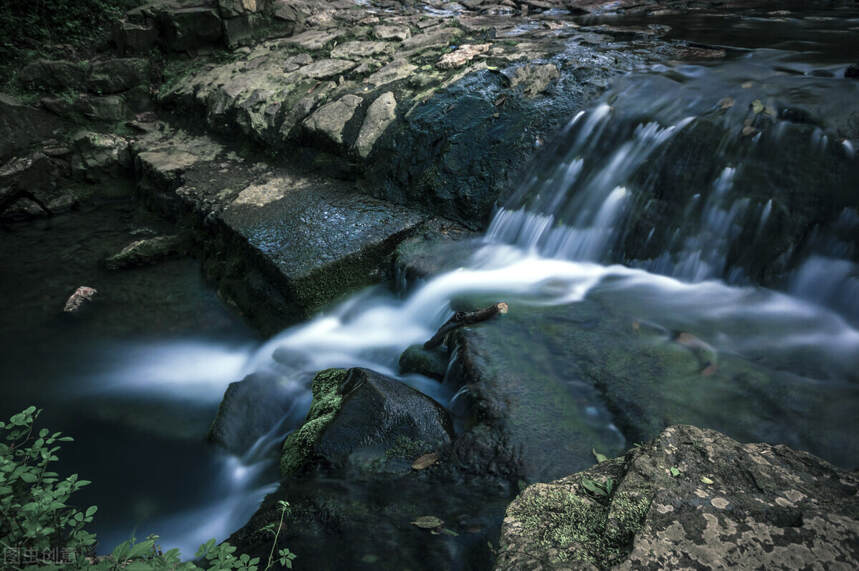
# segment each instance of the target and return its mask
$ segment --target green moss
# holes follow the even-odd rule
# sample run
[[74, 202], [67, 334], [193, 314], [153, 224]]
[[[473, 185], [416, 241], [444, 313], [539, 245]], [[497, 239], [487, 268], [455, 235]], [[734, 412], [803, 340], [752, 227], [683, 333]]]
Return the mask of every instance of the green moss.
[[559, 486], [539, 485], [526, 490], [512, 506], [510, 514], [522, 523], [526, 535], [536, 538], [538, 545], [549, 552], [551, 557], [559, 562], [574, 560], [589, 563], [602, 568], [607, 568], [621, 561], [628, 552], [635, 534], [642, 525], [652, 498], [651, 494], [647, 493], [633, 495], [625, 492], [616, 494], [607, 506]]
[[317, 373], [312, 382], [313, 400], [304, 424], [288, 436], [284, 442], [280, 462], [281, 473], [284, 477], [294, 474], [302, 469], [308, 460], [313, 454], [313, 448], [323, 432], [339, 410], [342, 402], [342, 396], [339, 392], [339, 388], [346, 376], [347, 371], [343, 369], [328, 369]]

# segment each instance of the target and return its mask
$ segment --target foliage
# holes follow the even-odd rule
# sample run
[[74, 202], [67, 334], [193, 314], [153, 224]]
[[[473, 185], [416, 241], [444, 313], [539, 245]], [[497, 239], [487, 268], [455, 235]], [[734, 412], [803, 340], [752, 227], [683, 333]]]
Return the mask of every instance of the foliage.
[[58, 50], [71, 48], [76, 49], [90, 45], [95, 37], [103, 30], [109, 29], [108, 23], [120, 17], [127, 10], [141, 4], [140, 0], [0, 0], [0, 61], [14, 69], [16, 60], [36, 55], [47, 56]]
[[[101, 571], [116, 570], [193, 570], [203, 568], [214, 570], [259, 571], [260, 558], [236, 553], [237, 548], [226, 542], [217, 545], [214, 538], [199, 547], [195, 562], [182, 562], [178, 548], [163, 552], [157, 543], [158, 536], [153, 535], [138, 543], [134, 537], [115, 547], [110, 555], [97, 557], [93, 554], [97, 536], [82, 529], [92, 521], [97, 509], [94, 505], [82, 511], [66, 504], [72, 493], [90, 483], [74, 474], [62, 479], [47, 467], [58, 460], [59, 443], [73, 441], [70, 437], [43, 428], [35, 433], [34, 424], [41, 411], [32, 405], [6, 422], [0, 421], [0, 540], [4, 566], [18, 568], [30, 566], [42, 569], [93, 569]], [[281, 517], [266, 570], [272, 568], [274, 551], [287, 509], [289, 504], [281, 501]], [[291, 568], [295, 555], [285, 548], [278, 551], [281, 567]]]

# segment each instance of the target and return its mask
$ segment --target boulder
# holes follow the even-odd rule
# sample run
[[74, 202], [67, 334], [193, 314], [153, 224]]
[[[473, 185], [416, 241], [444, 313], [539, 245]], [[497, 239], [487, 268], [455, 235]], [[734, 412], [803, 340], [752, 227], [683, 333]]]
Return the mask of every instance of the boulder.
[[167, 235], [133, 241], [119, 252], [105, 259], [105, 266], [111, 270], [117, 270], [154, 264], [166, 259], [183, 255], [187, 247], [185, 239], [178, 235]]
[[75, 153], [72, 162], [73, 173], [91, 180], [104, 175], [117, 176], [126, 176], [132, 167], [132, 163], [128, 140], [117, 135], [99, 133], [91, 131], [81, 130], [71, 136], [72, 147]]
[[297, 474], [317, 463], [330, 467], [342, 467], [352, 464], [362, 467], [373, 460], [382, 462], [391, 457], [396, 449], [406, 447], [417, 453], [430, 451], [448, 445], [453, 435], [452, 423], [446, 411], [435, 401], [402, 383], [369, 370], [357, 369], [331, 369], [321, 372], [314, 378], [312, 387], [314, 400], [304, 424], [285, 439], [281, 459], [281, 471], [286, 476]]
[[847, 67], [844, 74], [845, 78], [850, 78], [859, 79], [859, 64], [852, 64]]
[[452, 27], [443, 27], [416, 35], [402, 41], [401, 47], [405, 50], [423, 50], [431, 48], [448, 46], [446, 45], [460, 37], [463, 33], [461, 29]]
[[118, 58], [94, 63], [89, 77], [87, 81], [87, 87], [90, 92], [101, 94], [114, 94], [126, 91], [148, 80], [148, 64], [146, 60], [139, 58]]
[[29, 88], [37, 90], [56, 90], [79, 89], [85, 85], [89, 72], [89, 65], [85, 63], [80, 63], [61, 60], [51, 60], [41, 59], [25, 66], [20, 72], [18, 79], [21, 83]]
[[718, 432], [686, 425], [667, 427], [656, 439], [627, 453], [624, 457], [605, 461], [585, 471], [548, 483], [532, 484], [507, 507], [495, 570], [542, 569], [614, 569], [739, 568], [795, 569], [804, 568], [854, 569], [859, 565], [859, 478], [856, 473], [839, 469], [810, 454], [770, 444], [742, 444]]
[[230, 383], [219, 406], [217, 414], [210, 427], [208, 437], [210, 441], [223, 447], [230, 452], [239, 456], [244, 455], [258, 439], [276, 427], [287, 413], [293, 402], [293, 394], [280, 384], [279, 379], [274, 375], [256, 372], [237, 382]]
[[373, 28], [373, 33], [379, 40], [394, 40], [403, 41], [411, 37], [411, 32], [408, 26], [402, 25], [378, 25]]

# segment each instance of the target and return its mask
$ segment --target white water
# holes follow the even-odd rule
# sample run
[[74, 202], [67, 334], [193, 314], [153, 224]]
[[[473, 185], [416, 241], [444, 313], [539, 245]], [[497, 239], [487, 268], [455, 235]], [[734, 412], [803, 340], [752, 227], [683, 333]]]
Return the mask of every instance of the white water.
[[[590, 112], [577, 115], [566, 130], [575, 137], [551, 170], [528, 182], [493, 219], [482, 246], [466, 266], [416, 286], [404, 300], [377, 289], [368, 290], [301, 325], [288, 328], [255, 351], [202, 345], [156, 346], [126, 362], [136, 363], [130, 370], [110, 371], [111, 390], [133, 397], [219, 400], [228, 383], [256, 370], [276, 375], [295, 403], [290, 411], [241, 458], [224, 455], [214, 472], [212, 487], [223, 500], [157, 523], [168, 546], [179, 545], [186, 554], [209, 536], [222, 539], [245, 522], [263, 496], [276, 485], [271, 478], [272, 459], [287, 432], [300, 424], [310, 403], [309, 382], [315, 372], [328, 367], [367, 367], [398, 378], [450, 407], [454, 389], [416, 375], [397, 376], [397, 358], [407, 346], [425, 341], [451, 313], [451, 302], [458, 297], [485, 294], [509, 301], [512, 311], [526, 311], [528, 305], [569, 304], [596, 294], [634, 317], [671, 329], [690, 331], [720, 351], [749, 359], [772, 369], [791, 372], [821, 387], [850, 385], [859, 369], [859, 332], [847, 319], [856, 317], [856, 266], [837, 257], [811, 256], [796, 272], [786, 294], [755, 287], [736, 287], [715, 279], [726, 275], [726, 252], [750, 218], [759, 234], [765, 233], [775, 208], [772, 199], [755, 203], [730, 191], [743, 164], [723, 164], [705, 197], [691, 191], [686, 214], [701, 213], [698, 233], [674, 236], [665, 252], [640, 269], [604, 264], [624, 230], [623, 220], [637, 197], [630, 176], [696, 118], [684, 115], [669, 126], [644, 120], [616, 144], [606, 145], [614, 117], [613, 108], [602, 104]], [[827, 144], [822, 134], [812, 143], [821, 148]], [[656, 229], [640, 239], [650, 240]], [[845, 224], [854, 222], [846, 211]], [[853, 153], [848, 140], [843, 147]]]

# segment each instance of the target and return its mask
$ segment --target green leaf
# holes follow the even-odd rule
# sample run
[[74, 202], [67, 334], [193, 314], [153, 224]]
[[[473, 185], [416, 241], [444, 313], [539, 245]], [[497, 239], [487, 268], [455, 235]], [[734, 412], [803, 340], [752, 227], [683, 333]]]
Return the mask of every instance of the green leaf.
[[151, 553], [153, 549], [154, 544], [154, 540], [147, 540], [142, 542], [135, 544], [130, 551], [128, 557], [133, 559], [134, 558], [139, 558]]
[[701, 477], [701, 482], [707, 485], [713, 485], [714, 483], [714, 481], [708, 477], [704, 476]]
[[678, 477], [681, 475], [681, 471], [676, 467], [672, 466], [670, 469], [670, 473], [672, 477]]
[[598, 484], [594, 481], [584, 477], [581, 481], [582, 486], [588, 491], [596, 495], [603, 496], [607, 495], [606, 491]]
[[36, 482], [37, 478], [35, 474], [31, 472], [24, 472], [20, 474], [20, 478], [23, 482], [27, 483], [31, 483]]
[[758, 114], [762, 112], [765, 108], [765, 107], [759, 99], [757, 99], [753, 101], [752, 105], [752, 109], [754, 113], [754, 114]]
[[598, 452], [594, 449], [592, 447], [592, 452], [597, 462], [600, 463], [605, 461], [608, 460], [607, 456]]
[[94, 505], [87, 508], [86, 513], [86, 517], [90, 517], [94, 515], [97, 511], [98, 507]]

